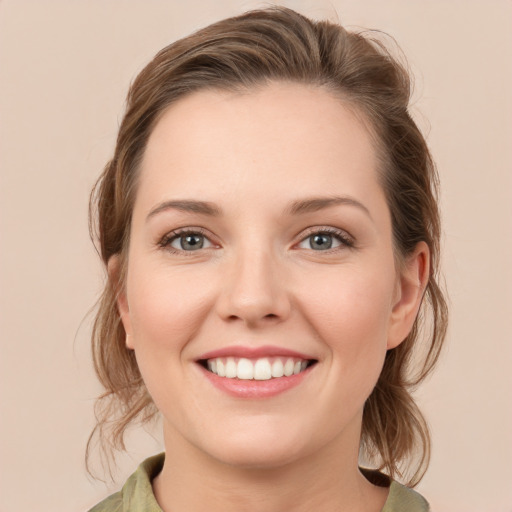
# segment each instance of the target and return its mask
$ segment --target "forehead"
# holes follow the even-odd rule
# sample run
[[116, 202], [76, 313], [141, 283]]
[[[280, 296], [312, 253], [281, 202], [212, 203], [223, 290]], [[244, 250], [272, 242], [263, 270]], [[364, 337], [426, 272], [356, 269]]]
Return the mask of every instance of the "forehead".
[[362, 117], [349, 105], [326, 90], [318, 87], [292, 83], [275, 83], [242, 93], [208, 90], [193, 93], [172, 105], [162, 116], [150, 136], [142, 162], [138, 198], [153, 201], [165, 199], [164, 194], [177, 194], [183, 196], [213, 196], [205, 199], [218, 200], [228, 189], [233, 195], [237, 190], [244, 197], [255, 195], [273, 196], [277, 200], [293, 199], [293, 195], [312, 195], [329, 192], [334, 187], [338, 193], [358, 195], [375, 188], [377, 180], [377, 158], [372, 139]]

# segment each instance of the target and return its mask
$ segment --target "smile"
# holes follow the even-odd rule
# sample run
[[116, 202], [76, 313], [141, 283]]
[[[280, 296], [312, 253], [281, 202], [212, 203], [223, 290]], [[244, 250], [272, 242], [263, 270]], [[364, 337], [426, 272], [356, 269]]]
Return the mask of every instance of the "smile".
[[300, 374], [317, 361], [309, 360], [293, 357], [264, 357], [255, 359], [231, 357], [217, 357], [201, 361], [202, 365], [213, 374], [228, 379], [251, 380], [261, 381], [281, 378]]

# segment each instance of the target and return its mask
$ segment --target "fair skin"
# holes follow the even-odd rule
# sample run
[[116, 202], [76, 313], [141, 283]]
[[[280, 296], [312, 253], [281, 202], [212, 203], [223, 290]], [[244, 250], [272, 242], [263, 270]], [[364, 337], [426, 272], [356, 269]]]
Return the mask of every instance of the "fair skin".
[[[428, 274], [428, 248], [422, 243], [397, 271], [393, 249], [390, 214], [377, 175], [378, 164], [373, 142], [362, 120], [329, 92], [304, 85], [276, 83], [245, 93], [200, 91], [180, 100], [168, 109], [153, 130], [144, 155], [132, 219], [127, 278], [118, 302], [129, 348], [134, 350], [146, 385], [163, 417], [166, 458], [163, 470], [153, 483], [155, 495], [163, 511], [332, 511], [378, 512], [386, 501], [387, 489], [371, 485], [357, 469], [363, 405], [379, 377], [386, 352], [403, 341], [415, 320]], [[249, 380], [225, 377], [215, 366], [227, 364], [230, 356], [236, 365], [241, 358], [263, 365], [298, 363], [297, 375]], [[108, 265], [113, 277], [118, 269], [116, 257]]]

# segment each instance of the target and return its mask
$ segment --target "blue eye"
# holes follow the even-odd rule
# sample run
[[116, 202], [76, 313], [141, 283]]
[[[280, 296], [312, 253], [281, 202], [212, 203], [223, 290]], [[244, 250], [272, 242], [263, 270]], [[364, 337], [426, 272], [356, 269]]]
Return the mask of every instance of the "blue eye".
[[299, 248], [317, 251], [325, 251], [343, 246], [349, 247], [353, 247], [353, 242], [345, 233], [336, 231], [337, 232], [332, 233], [328, 231], [318, 231], [310, 234], [299, 243]]
[[213, 245], [206, 236], [199, 232], [187, 231], [188, 232], [172, 233], [164, 238], [161, 243], [161, 246], [171, 248], [176, 251], [181, 251], [192, 252], [211, 247]]
[[[332, 235], [321, 233], [311, 235], [308, 239], [310, 246], [313, 250], [325, 250], [333, 248], [333, 242], [335, 245], [337, 241], [333, 239]], [[339, 241], [338, 244], [339, 246]]]

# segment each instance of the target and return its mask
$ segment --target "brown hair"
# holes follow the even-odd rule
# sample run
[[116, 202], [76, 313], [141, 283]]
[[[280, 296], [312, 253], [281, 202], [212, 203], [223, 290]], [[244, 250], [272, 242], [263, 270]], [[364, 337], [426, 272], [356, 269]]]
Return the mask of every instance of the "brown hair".
[[[131, 219], [139, 165], [152, 130], [167, 107], [183, 96], [202, 89], [236, 90], [253, 88], [271, 81], [290, 81], [316, 85], [339, 95], [365, 117], [374, 136], [381, 161], [381, 179], [392, 218], [395, 251], [398, 262], [412, 252], [420, 241], [427, 242], [431, 255], [431, 270], [420, 313], [406, 341], [387, 353], [382, 373], [364, 408], [361, 444], [362, 454], [380, 469], [384, 469], [392, 476], [408, 476], [408, 483], [413, 486], [421, 479], [428, 464], [430, 453], [430, 438], [428, 428], [410, 393], [434, 367], [446, 332], [447, 306], [438, 284], [440, 224], [437, 202], [437, 174], [426, 143], [408, 111], [410, 96], [410, 79], [405, 69], [390, 53], [375, 32], [355, 33], [329, 21], [314, 22], [289, 9], [279, 7], [255, 11], [215, 23], [161, 50], [136, 78], [129, 91], [126, 112], [121, 124], [113, 158], [106, 166], [91, 196], [90, 214], [91, 232], [97, 235], [101, 256], [105, 265], [113, 255], [120, 255], [121, 269], [118, 283], [108, 279], [100, 301], [92, 335], [92, 350], [96, 372], [105, 390], [96, 403], [97, 424], [89, 440], [88, 452], [96, 433], [109, 460], [115, 449], [124, 449], [124, 432], [132, 420], [149, 421], [157, 411], [144, 385], [133, 352], [125, 347], [125, 334], [116, 304], [116, 292], [124, 283]], [[413, 348], [421, 347], [419, 356]]]

